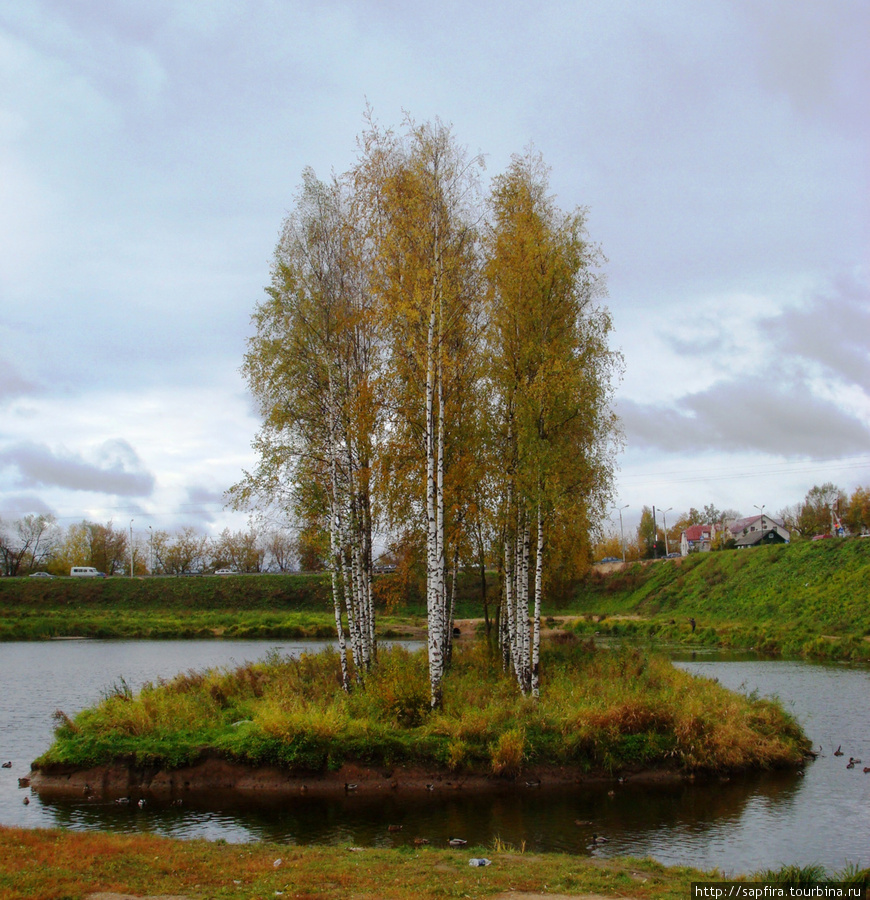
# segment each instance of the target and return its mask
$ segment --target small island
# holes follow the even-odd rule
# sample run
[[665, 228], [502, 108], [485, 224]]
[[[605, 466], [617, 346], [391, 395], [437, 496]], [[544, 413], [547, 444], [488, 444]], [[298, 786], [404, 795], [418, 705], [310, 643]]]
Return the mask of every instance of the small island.
[[346, 693], [342, 688], [337, 654], [332, 651], [292, 659], [278, 654], [237, 668], [184, 673], [165, 683], [147, 685], [135, 696], [122, 681], [97, 705], [71, 719], [59, 711], [55, 742], [33, 765], [32, 787], [44, 796], [113, 797], [132, 796], [173, 798], [199, 790], [226, 789], [249, 795], [264, 792], [275, 794], [434, 790], [499, 790], [603, 779], [678, 778], [801, 765], [810, 748], [798, 724], [775, 702], [733, 694], [714, 681], [690, 676], [663, 658], [633, 647], [605, 648], [567, 636], [542, 648], [543, 677], [540, 698], [524, 697], [486, 641], [457, 647], [445, 681], [443, 708], [431, 710], [425, 651], [411, 653], [402, 648], [381, 649], [376, 665]]

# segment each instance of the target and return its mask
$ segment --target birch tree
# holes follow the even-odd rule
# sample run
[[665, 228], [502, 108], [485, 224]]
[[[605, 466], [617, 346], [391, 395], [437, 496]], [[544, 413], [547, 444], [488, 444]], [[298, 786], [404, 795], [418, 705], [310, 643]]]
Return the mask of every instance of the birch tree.
[[309, 169], [303, 173], [303, 184], [294, 210], [287, 218], [275, 254], [271, 284], [253, 317], [256, 332], [249, 342], [242, 370], [265, 422], [254, 444], [259, 456], [259, 467], [231, 490], [237, 506], [264, 501], [304, 510], [306, 519], [319, 514], [329, 535], [333, 601], [343, 685], [349, 687], [347, 644], [349, 640], [358, 675], [370, 667], [375, 657], [375, 625], [372, 595], [372, 525], [371, 473], [377, 426], [377, 349], [357, 234], [349, 214], [350, 202], [346, 185], [337, 179], [324, 184]]
[[495, 178], [491, 202], [492, 220], [487, 241], [488, 316], [494, 420], [500, 449], [502, 542], [504, 581], [501, 637], [505, 651], [504, 657], [524, 693], [538, 694], [541, 604], [543, 599], [547, 528], [573, 518], [586, 525], [590, 509], [601, 509], [607, 501], [613, 466], [615, 420], [609, 408], [613, 378], [620, 359], [608, 349], [609, 315], [594, 302], [603, 289], [597, 270], [601, 255], [587, 239], [584, 210], [563, 214], [548, 195], [548, 174], [539, 155], [530, 152], [514, 157], [508, 172]]
[[432, 708], [442, 705], [442, 682], [452, 640], [450, 592], [447, 577], [448, 561], [461, 526], [461, 510], [450, 500], [457, 497], [456, 483], [463, 453], [473, 451], [457, 439], [468, 422], [476, 372], [479, 286], [476, 170], [480, 160], [467, 158], [448, 128], [438, 122], [418, 126], [409, 122], [403, 137], [371, 127], [362, 139], [362, 156], [357, 172], [358, 195], [368, 212], [372, 254], [371, 284], [378, 298], [379, 320], [388, 348], [389, 419], [384, 469], [393, 521], [421, 516], [426, 522], [428, 653]]

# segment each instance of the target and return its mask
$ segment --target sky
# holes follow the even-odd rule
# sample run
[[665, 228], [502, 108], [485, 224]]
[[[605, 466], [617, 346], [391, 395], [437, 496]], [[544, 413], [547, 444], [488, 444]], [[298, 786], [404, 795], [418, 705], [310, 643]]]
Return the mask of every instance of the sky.
[[588, 208], [588, 232], [605, 254], [613, 348], [623, 353], [625, 369], [615, 404], [625, 432], [613, 498], [630, 530], [646, 504], [676, 515], [710, 503], [746, 514], [798, 503], [813, 484], [831, 481], [847, 491], [870, 483], [870, 57], [870, 5], [864, 0], [687, 0], [528, 3], [506, 0], [476, 2], [236, 0], [31, 0], [0, 5], [0, 519], [50, 511], [63, 526], [83, 519], [171, 531], [189, 524], [212, 534], [245, 526], [245, 517], [226, 508], [224, 493], [255, 462], [251, 444], [260, 424], [239, 370], [279, 232], [307, 165], [324, 177], [352, 166], [367, 104], [382, 125], [401, 126], [404, 115], [450, 123], [459, 144], [486, 157], [485, 180], [498, 174], [531, 142], [551, 168], [551, 188], [561, 209]]

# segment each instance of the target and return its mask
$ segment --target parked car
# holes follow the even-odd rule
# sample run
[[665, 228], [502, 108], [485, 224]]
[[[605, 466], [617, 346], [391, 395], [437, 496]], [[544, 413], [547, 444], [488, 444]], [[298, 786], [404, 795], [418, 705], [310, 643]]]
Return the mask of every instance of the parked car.
[[611, 557], [606, 557], [601, 560], [601, 563], [620, 562], [622, 562], [620, 558], [609, 556]]
[[225, 569], [220, 569], [215, 572], [215, 575], [222, 576], [228, 575], [232, 575], [236, 574], [232, 569], [228, 569], [224, 568]]
[[29, 577], [46, 578], [52, 579], [54, 576], [44, 571], [39, 571], [31, 573]]

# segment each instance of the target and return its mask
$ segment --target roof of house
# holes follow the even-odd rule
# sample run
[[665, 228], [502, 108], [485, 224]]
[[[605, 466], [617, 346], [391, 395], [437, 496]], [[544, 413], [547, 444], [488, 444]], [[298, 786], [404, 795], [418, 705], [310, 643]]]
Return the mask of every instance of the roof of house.
[[784, 528], [783, 522], [775, 517], [767, 514], [763, 515], [755, 515], [738, 519], [728, 525], [729, 528], [733, 534], [737, 535], [745, 529], [757, 523], [763, 518], [767, 520], [780, 528]]
[[706, 525], [692, 525], [685, 529], [684, 531], [687, 541], [698, 541], [710, 538], [714, 527], [708, 524]]
[[736, 547], [746, 547], [765, 542], [785, 542], [786, 540], [779, 532], [776, 528], [769, 528], [764, 531], [759, 530], [742, 535], [736, 538], [734, 543]]

